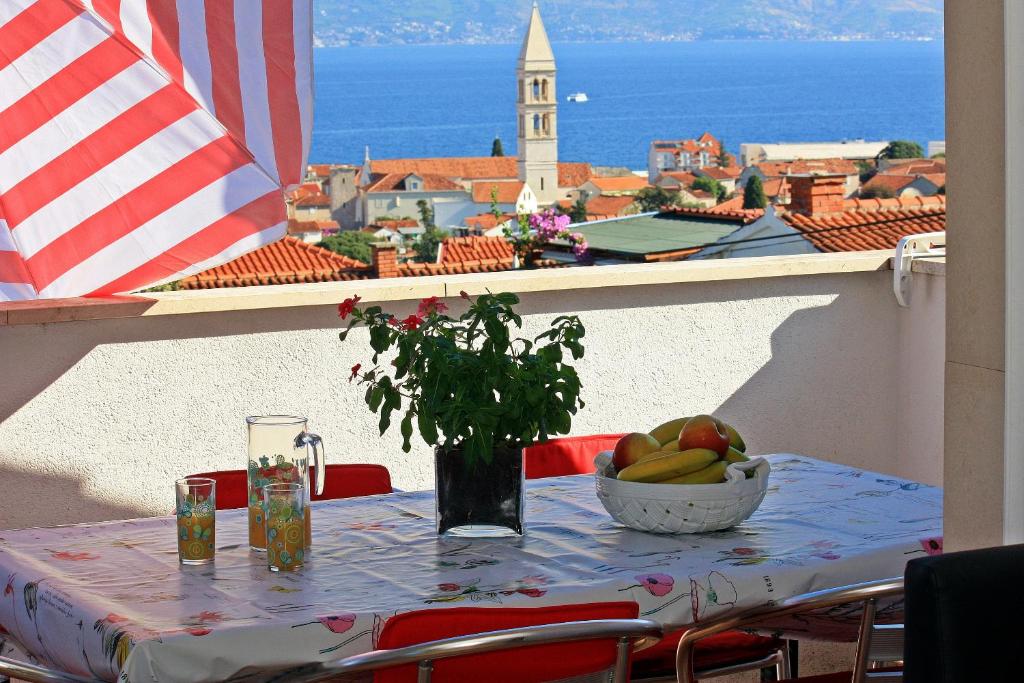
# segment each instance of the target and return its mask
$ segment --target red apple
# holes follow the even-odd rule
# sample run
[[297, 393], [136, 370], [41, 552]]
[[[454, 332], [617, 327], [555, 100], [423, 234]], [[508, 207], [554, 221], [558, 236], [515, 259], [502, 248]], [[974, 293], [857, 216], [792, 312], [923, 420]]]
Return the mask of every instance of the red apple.
[[623, 436], [615, 445], [612, 462], [617, 472], [636, 462], [644, 456], [661, 450], [661, 445], [651, 434], [641, 433], [631, 433]]
[[726, 429], [714, 417], [707, 415], [699, 415], [690, 419], [683, 427], [680, 433], [679, 440], [680, 450], [687, 450], [697, 448], [705, 448], [716, 452], [723, 458], [728, 451], [730, 443], [730, 438]]

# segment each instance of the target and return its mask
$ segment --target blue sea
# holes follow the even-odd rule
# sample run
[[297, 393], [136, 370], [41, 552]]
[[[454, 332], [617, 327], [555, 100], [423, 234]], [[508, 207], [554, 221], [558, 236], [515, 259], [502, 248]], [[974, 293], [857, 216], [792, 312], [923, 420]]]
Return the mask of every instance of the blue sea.
[[[709, 129], [737, 154], [741, 142], [909, 139], [922, 143], [945, 139], [942, 42], [756, 42], [554, 44], [558, 70], [560, 160], [644, 168], [650, 140], [694, 137]], [[359, 163], [367, 144], [374, 158], [489, 155], [494, 136], [502, 138], [506, 154], [515, 154], [515, 77], [516, 45], [461, 46], [463, 45], [329, 48], [315, 49], [315, 118], [310, 161], [317, 163]], [[585, 91], [591, 100], [586, 103], [566, 103], [566, 94]]]

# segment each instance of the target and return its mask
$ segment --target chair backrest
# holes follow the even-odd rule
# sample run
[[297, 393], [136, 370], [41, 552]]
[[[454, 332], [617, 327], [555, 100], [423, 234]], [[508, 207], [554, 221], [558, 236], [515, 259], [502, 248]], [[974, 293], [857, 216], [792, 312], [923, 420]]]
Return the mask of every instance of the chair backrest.
[[[436, 673], [438, 682], [453, 683], [480, 679], [492, 683], [524, 683], [547, 681], [596, 672], [603, 677], [610, 668], [614, 683], [626, 683], [632, 651], [639, 641], [661, 639], [664, 629], [654, 621], [637, 618], [638, 604], [617, 602], [529, 608], [441, 608], [397, 615], [386, 622], [378, 641], [378, 650], [333, 661], [313, 663], [277, 673], [275, 680], [287, 680], [291, 683], [317, 683], [351, 678], [351, 674], [375, 672], [375, 683], [409, 682], [428, 683]], [[633, 615], [624, 619], [617, 615]]]
[[906, 615], [905, 678], [908, 683], [945, 683], [968, 681], [1024, 681], [1024, 649], [1020, 645], [1021, 624], [1024, 619], [1024, 595], [1020, 588], [1024, 573], [1024, 544], [923, 557], [908, 562], [905, 575], [906, 593], [905, 607]]
[[[373, 464], [334, 464], [326, 466], [324, 493], [320, 495], [312, 494], [312, 500], [328, 500], [391, 493], [392, 489], [390, 474], [385, 466]], [[248, 506], [248, 485], [246, 470], [226, 470], [213, 472], [199, 473], [191, 476], [213, 478], [216, 482], [216, 509], [221, 510], [244, 508]]]
[[[381, 650], [390, 650], [458, 636], [565, 622], [607, 619], [635, 619], [638, 615], [638, 605], [634, 602], [614, 602], [526, 608], [458, 608], [422, 610], [399, 614], [386, 621], [376, 647]], [[616, 658], [615, 639], [595, 642], [572, 642], [528, 647], [511, 651], [469, 655], [436, 662], [433, 668], [438, 681], [470, 681], [480, 672], [500, 672], [500, 680], [529, 682], [554, 680], [612, 668]], [[416, 665], [409, 665], [376, 672], [375, 683], [406, 683], [415, 680]], [[489, 675], [489, 681], [498, 680]]]
[[601, 434], [585, 436], [558, 438], [534, 445], [524, 449], [525, 478], [530, 479], [592, 473], [595, 471], [594, 458], [599, 452], [612, 449], [623, 434]]
[[897, 598], [903, 594], [903, 580], [894, 578], [834, 588], [796, 596], [773, 605], [758, 607], [710, 621], [688, 629], [680, 639], [677, 654], [677, 674], [679, 683], [694, 683], [693, 661], [694, 647], [698, 640], [730, 630], [756, 624], [768, 624], [789, 616], [848, 604], [863, 603], [863, 611], [859, 629], [856, 659], [852, 677], [853, 683], [860, 683], [866, 680], [885, 681], [901, 680], [902, 672], [868, 672], [869, 665], [901, 659], [900, 654], [903, 634], [901, 628], [874, 624], [878, 600]]
[[23, 662], [0, 656], [0, 680], [9, 680], [8, 675], [16, 680], [31, 683], [101, 683], [96, 679], [89, 677], [84, 677], [44, 667]]

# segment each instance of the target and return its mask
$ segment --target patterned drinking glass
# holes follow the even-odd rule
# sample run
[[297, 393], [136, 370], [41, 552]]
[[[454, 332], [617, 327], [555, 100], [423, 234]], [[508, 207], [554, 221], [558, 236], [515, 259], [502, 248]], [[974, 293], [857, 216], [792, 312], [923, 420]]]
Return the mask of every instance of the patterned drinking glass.
[[206, 564], [213, 561], [215, 552], [215, 480], [201, 477], [189, 477], [175, 481], [176, 493], [176, 511], [179, 561], [183, 564], [190, 565]]
[[316, 494], [322, 494], [324, 485], [325, 469], [321, 437], [307, 431], [307, 420], [303, 417], [280, 415], [246, 417], [248, 432], [247, 476], [248, 495], [249, 543], [253, 550], [261, 551], [265, 549], [266, 531], [263, 510], [263, 487], [270, 483], [298, 483], [304, 487], [306, 498], [306, 527], [305, 542], [307, 550], [311, 544], [311, 518], [309, 505], [311, 489], [311, 469], [315, 470]]
[[306, 495], [303, 485], [296, 483], [270, 483], [263, 487], [264, 502], [263, 509], [266, 522], [266, 544], [268, 567], [271, 571], [293, 571], [301, 568], [304, 564], [307, 508], [306, 509]]

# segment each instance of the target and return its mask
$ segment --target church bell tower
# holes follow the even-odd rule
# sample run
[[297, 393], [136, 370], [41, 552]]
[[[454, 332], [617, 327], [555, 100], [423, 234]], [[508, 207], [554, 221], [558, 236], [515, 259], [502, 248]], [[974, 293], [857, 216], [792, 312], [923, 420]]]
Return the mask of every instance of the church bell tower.
[[556, 70], [553, 52], [536, 3], [534, 4], [517, 63], [517, 137], [518, 179], [527, 183], [535, 194], [541, 207], [551, 205], [559, 199], [558, 184], [558, 168]]

